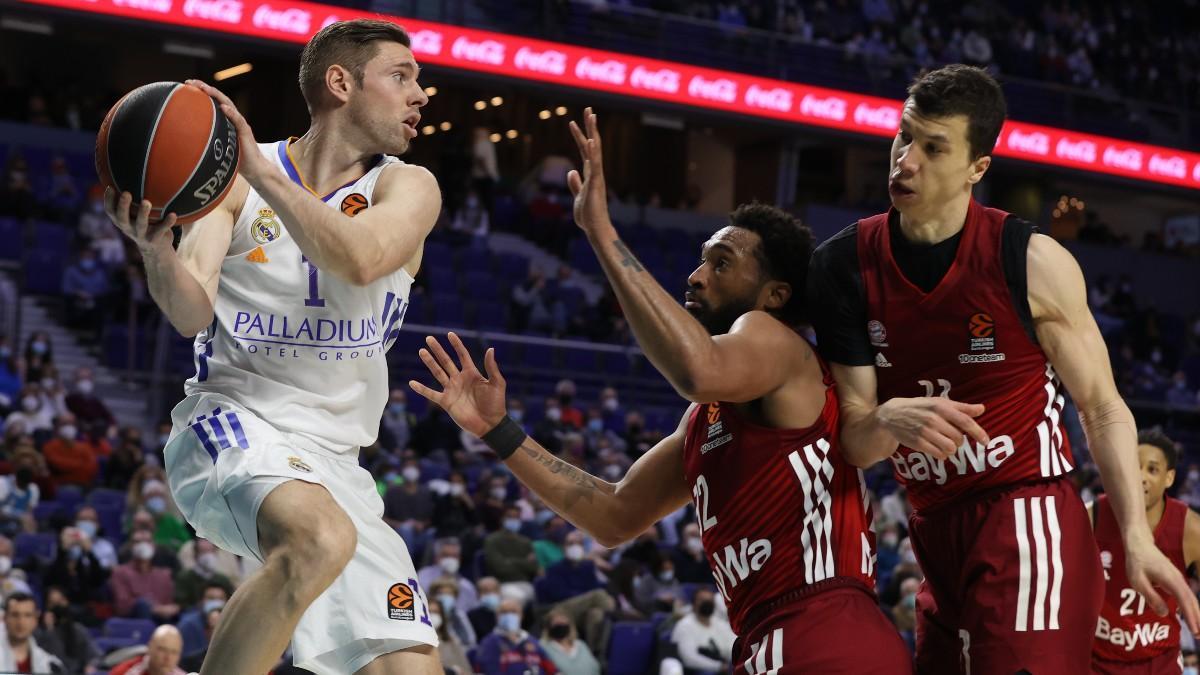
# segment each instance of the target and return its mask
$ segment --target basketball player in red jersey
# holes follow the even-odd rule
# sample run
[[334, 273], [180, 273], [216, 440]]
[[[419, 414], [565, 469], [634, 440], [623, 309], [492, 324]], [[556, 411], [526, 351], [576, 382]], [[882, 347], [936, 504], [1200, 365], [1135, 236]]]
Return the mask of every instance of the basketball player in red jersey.
[[604, 482], [549, 454], [505, 416], [505, 384], [490, 348], [485, 355], [486, 380], [457, 336], [449, 334], [461, 367], [430, 336], [420, 356], [443, 389], [440, 393], [413, 381], [412, 389], [445, 409], [462, 428], [483, 438], [518, 477], [558, 513], [608, 547], [636, 537], [666, 515], [694, 500], [705, 552], [739, 639], [734, 651], [735, 673], [874, 673], [885, 675], [911, 672], [911, 660], [896, 631], [878, 608], [874, 594], [874, 554], [869, 503], [859, 471], [844, 461], [838, 448], [838, 407], [831, 375], [808, 343], [791, 327], [801, 319], [804, 266], [812, 245], [811, 233], [786, 213], [759, 203], [742, 207], [704, 244], [699, 267], [690, 275], [683, 308], [649, 274], [620, 239], [608, 216], [597, 117], [587, 110], [585, 133], [572, 123], [572, 132], [583, 156], [583, 177], [573, 171], [567, 179], [575, 197], [575, 218], [593, 246], [646, 355], [683, 396], [693, 402], [673, 433], [638, 459], [618, 484]]
[[[1159, 616], [1148, 609], [1146, 601], [1129, 583], [1124, 566], [1124, 544], [1108, 498], [1103, 496], [1088, 506], [1106, 582], [1104, 602], [1093, 645], [1092, 672], [1096, 675], [1179, 675], [1183, 672], [1178, 619], [1174, 618], [1178, 603], [1168, 598], [1169, 611], [1166, 617]], [[1165, 495], [1166, 490], [1174, 483], [1178, 451], [1174, 442], [1159, 430], [1142, 431], [1138, 437], [1138, 452], [1148, 527], [1153, 533], [1155, 544], [1182, 573], [1200, 558], [1200, 517], [1183, 502]]]
[[998, 675], [1087, 672], [1103, 587], [1098, 553], [1084, 507], [1067, 478], [1073, 459], [1061, 426], [1065, 383], [1079, 411], [1124, 539], [1130, 583], [1160, 613], [1167, 607], [1153, 584], [1176, 596], [1192, 631], [1200, 630], [1200, 611], [1180, 572], [1153, 544], [1137, 479], [1135, 422], [1114, 385], [1105, 344], [1087, 307], [1083, 276], [1071, 255], [1051, 238], [1035, 234], [1033, 225], [974, 201], [971, 190], [987, 171], [1007, 109], [999, 85], [981, 69], [953, 65], [925, 74], [912, 83], [892, 148], [889, 186], [893, 209], [850, 226], [815, 251], [808, 279], [809, 304], [822, 354], [831, 361], [841, 403], [843, 452], [848, 462], [864, 468], [889, 457], [911, 500], [910, 538], [926, 578], [917, 599], [917, 672], [931, 674], [962, 673]]

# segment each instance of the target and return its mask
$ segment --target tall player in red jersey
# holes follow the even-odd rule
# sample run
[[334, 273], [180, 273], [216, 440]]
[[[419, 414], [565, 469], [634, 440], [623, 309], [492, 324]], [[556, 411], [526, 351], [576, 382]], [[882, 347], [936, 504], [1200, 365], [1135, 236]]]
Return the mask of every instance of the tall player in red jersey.
[[[1124, 566], [1124, 545], [1107, 496], [1101, 496], [1096, 502], [1088, 505], [1106, 581], [1106, 592], [1093, 646], [1092, 674], [1097, 675], [1181, 675], [1182, 659], [1178, 621], [1175, 617], [1177, 602], [1168, 599], [1169, 612], [1165, 618], [1148, 609], [1146, 601], [1129, 583]], [[1146, 519], [1157, 546], [1182, 573], [1200, 559], [1200, 517], [1183, 502], [1164, 495], [1175, 479], [1178, 450], [1174, 442], [1160, 431], [1152, 430], [1139, 433], [1137, 448], [1146, 508]]]
[[917, 599], [917, 672], [930, 674], [963, 673], [997, 675], [1087, 672], [1103, 586], [1098, 554], [1082, 502], [1066, 478], [1072, 458], [1061, 424], [1065, 385], [1076, 403], [1125, 541], [1129, 579], [1158, 612], [1167, 608], [1152, 583], [1176, 596], [1192, 630], [1200, 630], [1200, 611], [1180, 572], [1156, 547], [1145, 520], [1136, 463], [1134, 419], [1115, 388], [1105, 344], [1087, 307], [1083, 277], [1074, 258], [1051, 238], [1033, 233], [1033, 225], [975, 202], [971, 191], [987, 170], [1007, 109], [999, 85], [982, 70], [956, 64], [925, 74], [912, 84], [891, 150], [890, 211], [856, 223], [817, 248], [809, 270], [809, 304], [822, 354], [832, 362], [842, 408], [842, 447], [847, 461], [864, 468], [889, 457], [913, 504], [909, 536], [926, 577]]
[[801, 318], [805, 265], [812, 247], [812, 234], [786, 213], [764, 205], [741, 206], [702, 248], [700, 266], [689, 276], [685, 310], [653, 279], [620, 239], [608, 216], [596, 116], [586, 112], [586, 135], [574, 123], [571, 128], [584, 159], [583, 177], [572, 171], [568, 181], [576, 197], [575, 218], [593, 246], [646, 355], [683, 396], [693, 402], [674, 432], [638, 459], [618, 484], [604, 482], [551, 455], [505, 417], [505, 384], [490, 348], [485, 355], [486, 380], [459, 339], [449, 335], [462, 369], [431, 336], [420, 356], [443, 389], [440, 393], [412, 381], [413, 389], [441, 407], [464, 429], [488, 441], [517, 477], [560, 514], [608, 547], [630, 540], [670, 513], [693, 501], [708, 562], [728, 605], [730, 621], [739, 638], [734, 650], [735, 673], [841, 673], [893, 675], [911, 672], [911, 660], [897, 632], [879, 609], [874, 594], [874, 548], [869, 504], [860, 471], [844, 462], [839, 449], [837, 400], [830, 373], [806, 340], [791, 327]]

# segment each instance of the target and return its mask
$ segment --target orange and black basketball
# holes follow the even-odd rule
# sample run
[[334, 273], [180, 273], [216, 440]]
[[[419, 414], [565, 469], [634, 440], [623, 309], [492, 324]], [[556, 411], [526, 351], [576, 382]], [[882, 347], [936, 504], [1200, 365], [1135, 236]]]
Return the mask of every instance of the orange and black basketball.
[[219, 108], [217, 102], [195, 87], [174, 82], [157, 82], [137, 88], [120, 99], [108, 113], [97, 136], [95, 161], [98, 174], [104, 185], [132, 195], [134, 205], [148, 199], [153, 207], [150, 216], [151, 223], [174, 211], [180, 224], [195, 221], [213, 209], [227, 194], [234, 181], [240, 157], [236, 129]]
[[358, 214], [368, 206], [368, 202], [364, 195], [357, 193], [352, 193], [345, 198], [341, 204], [341, 211], [348, 216], [352, 217]]
[[396, 609], [409, 609], [413, 607], [413, 593], [411, 589], [408, 585], [401, 583], [396, 583], [389, 588], [388, 599], [389, 606]]
[[983, 338], [992, 337], [994, 330], [994, 323], [992, 318], [989, 314], [980, 312], [973, 315], [970, 320], [969, 324], [969, 328], [972, 335], [977, 338]]

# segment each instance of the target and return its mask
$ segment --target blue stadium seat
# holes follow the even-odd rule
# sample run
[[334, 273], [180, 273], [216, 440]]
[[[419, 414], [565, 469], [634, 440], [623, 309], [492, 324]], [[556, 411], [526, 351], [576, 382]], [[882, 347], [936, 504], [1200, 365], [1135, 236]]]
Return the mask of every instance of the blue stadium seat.
[[13, 541], [14, 549], [14, 562], [17, 566], [37, 561], [49, 563], [56, 557], [58, 536], [54, 533], [19, 533]]
[[66, 485], [58, 488], [55, 495], [56, 501], [62, 505], [65, 513], [73, 515], [78, 505], [82, 503], [84, 498], [82, 490], [78, 486]]
[[145, 619], [136, 619], [113, 617], [106, 620], [104, 626], [104, 637], [136, 640], [135, 644], [141, 644], [148, 641], [156, 627], [155, 622]]
[[605, 375], [612, 375], [619, 376], [628, 375], [632, 366], [632, 362], [630, 358], [626, 353], [618, 352], [603, 352], [601, 356], [601, 369]]
[[474, 247], [472, 246], [461, 250], [458, 257], [458, 269], [468, 273], [473, 272], [477, 272], [486, 274], [490, 273], [492, 261], [492, 253], [486, 249]]
[[496, 303], [478, 303], [476, 306], [475, 321], [476, 327], [483, 330], [505, 330], [507, 323], [506, 312], [504, 306]]
[[465, 327], [466, 323], [463, 304], [458, 294], [445, 294], [439, 293], [432, 296], [433, 314], [433, 322], [439, 326], [450, 327]]
[[107, 654], [114, 651], [143, 644], [142, 641], [129, 638], [122, 638], [100, 637], [94, 639], [94, 643], [101, 654]]
[[0, 259], [19, 260], [23, 249], [24, 241], [21, 224], [16, 218], [6, 217], [0, 217], [0, 253]]
[[501, 278], [511, 281], [522, 281], [528, 277], [529, 265], [529, 258], [513, 253], [503, 253], [496, 256], [496, 270]]
[[579, 371], [589, 373], [594, 373], [596, 369], [596, 353], [590, 350], [574, 349], [565, 349], [565, 369], [573, 371]]
[[607, 671], [609, 675], [642, 675], [652, 670], [651, 666], [655, 644], [655, 634], [654, 625], [649, 622], [618, 622], [613, 625], [609, 650]]
[[33, 223], [34, 233], [34, 249], [56, 252], [65, 256], [69, 254], [71, 235], [70, 230], [64, 226], [55, 223], [41, 221]]
[[119, 490], [107, 488], [96, 488], [91, 491], [88, 496], [87, 502], [91, 505], [97, 508], [118, 506], [123, 509], [126, 501], [126, 493]]
[[36, 295], [57, 295], [61, 293], [61, 285], [64, 266], [65, 252], [56, 252], [44, 250], [34, 250], [27, 257], [25, 263], [25, 287], [27, 292]]
[[33, 510], [34, 519], [39, 523], [45, 523], [62, 511], [62, 507], [57, 501], [45, 501], [39, 503]]
[[430, 291], [436, 294], [452, 294], [457, 295], [458, 287], [458, 276], [454, 269], [446, 266], [426, 266], [424, 270], [427, 276]]
[[554, 349], [539, 345], [524, 345], [521, 363], [524, 367], [550, 369], [556, 366], [556, 350]]
[[112, 539], [119, 545], [123, 539], [123, 521], [125, 508], [123, 503], [116, 505], [106, 505], [102, 506], [93, 504], [93, 507], [96, 509], [101, 531], [105, 533], [106, 537]]

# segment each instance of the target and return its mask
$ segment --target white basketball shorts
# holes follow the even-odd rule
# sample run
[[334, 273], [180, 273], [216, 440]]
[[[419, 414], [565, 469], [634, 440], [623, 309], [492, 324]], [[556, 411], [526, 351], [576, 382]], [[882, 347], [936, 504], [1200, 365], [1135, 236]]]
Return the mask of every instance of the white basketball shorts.
[[257, 519], [258, 509], [272, 488], [294, 479], [324, 486], [352, 520], [358, 532], [356, 554], [333, 584], [306, 610], [293, 636], [292, 649], [295, 665], [321, 675], [348, 675], [381, 655], [419, 645], [438, 645], [428, 614], [428, 604], [404, 540], [382, 520], [383, 504], [370, 473], [358, 465], [356, 453], [342, 454], [314, 447], [311, 440], [281, 431], [226, 398], [208, 393], [188, 396], [172, 411], [173, 431], [165, 450], [166, 469], [173, 498], [198, 535], [233, 553], [263, 561], [258, 544]]

